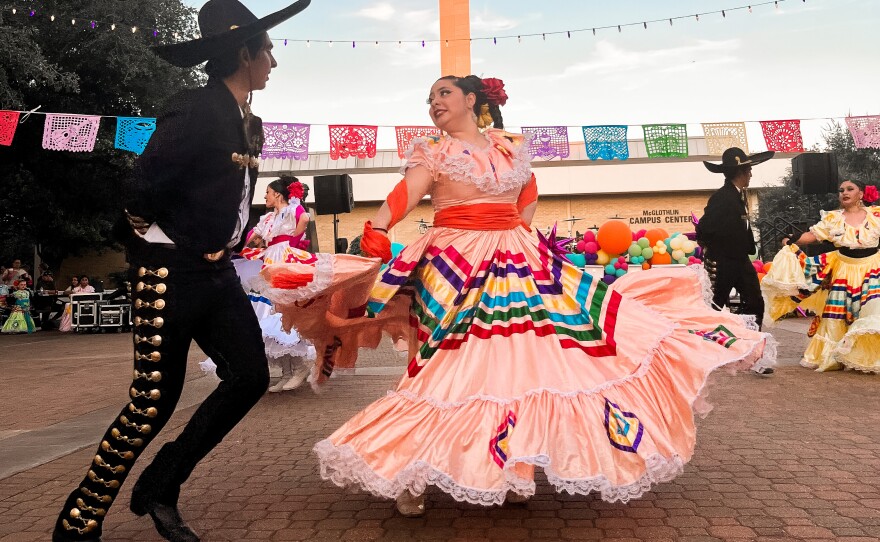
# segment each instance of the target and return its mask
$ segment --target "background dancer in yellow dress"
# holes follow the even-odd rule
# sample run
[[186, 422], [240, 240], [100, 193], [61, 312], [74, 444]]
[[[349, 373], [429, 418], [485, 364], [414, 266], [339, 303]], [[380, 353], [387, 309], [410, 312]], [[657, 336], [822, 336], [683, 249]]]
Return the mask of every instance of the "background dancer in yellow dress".
[[[867, 372], [880, 373], [880, 254], [877, 247], [880, 242], [880, 206], [871, 205], [878, 200], [877, 188], [855, 180], [843, 180], [838, 189], [840, 209], [822, 212], [822, 219], [792, 242], [789, 238], [783, 239], [784, 248], [775, 258], [770, 271], [761, 283], [767, 300], [769, 317], [775, 320], [799, 306], [813, 311], [817, 314], [809, 332], [812, 338], [801, 361], [802, 366], [820, 371], [836, 370], [845, 367]], [[797, 246], [820, 241], [831, 241], [838, 250], [808, 258]]]

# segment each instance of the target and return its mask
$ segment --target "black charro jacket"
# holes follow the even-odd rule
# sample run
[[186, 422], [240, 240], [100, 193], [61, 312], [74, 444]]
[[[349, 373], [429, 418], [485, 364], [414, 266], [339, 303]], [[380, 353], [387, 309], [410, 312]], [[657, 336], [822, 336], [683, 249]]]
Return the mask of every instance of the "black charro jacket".
[[[167, 103], [157, 119], [157, 127], [144, 152], [136, 162], [133, 174], [126, 186], [125, 205], [129, 213], [157, 223], [178, 248], [200, 254], [217, 252], [227, 247], [236, 229], [244, 184], [245, 172], [241, 157], [258, 156], [262, 146], [262, 124], [260, 118], [251, 116], [247, 131], [251, 136], [247, 136], [240, 109], [233, 95], [222, 81], [210, 79], [206, 86], [177, 92]], [[250, 171], [250, 193], [252, 197], [258, 171], [254, 166]]]
[[712, 195], [696, 228], [698, 242], [705, 247], [710, 258], [714, 259], [723, 258], [737, 258], [746, 257], [754, 253], [756, 249], [753, 232], [749, 227], [747, 220], [748, 211], [738, 189], [733, 184], [727, 183]]

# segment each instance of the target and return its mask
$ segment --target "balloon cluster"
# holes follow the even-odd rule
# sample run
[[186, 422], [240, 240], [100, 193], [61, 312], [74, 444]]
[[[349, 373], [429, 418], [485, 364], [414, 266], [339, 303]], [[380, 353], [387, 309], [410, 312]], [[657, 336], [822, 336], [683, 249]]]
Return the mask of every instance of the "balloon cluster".
[[655, 265], [674, 264], [689, 265], [701, 263], [701, 249], [694, 240], [685, 234], [677, 233], [670, 234], [661, 228], [632, 232], [626, 222], [611, 220], [602, 224], [596, 234], [589, 230], [576, 245], [575, 250], [583, 255], [584, 265], [600, 265], [604, 267], [603, 281], [610, 284], [626, 273], [631, 265], [639, 266], [645, 270]]
[[760, 282], [764, 277], [770, 270], [773, 262], [767, 262], [765, 263], [760, 260], [756, 259], [751, 262], [756, 271]]

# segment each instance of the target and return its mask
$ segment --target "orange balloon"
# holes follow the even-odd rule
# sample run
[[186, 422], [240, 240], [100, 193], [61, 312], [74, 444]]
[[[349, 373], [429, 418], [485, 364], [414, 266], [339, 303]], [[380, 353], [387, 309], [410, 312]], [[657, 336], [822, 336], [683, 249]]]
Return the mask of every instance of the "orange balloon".
[[757, 274], [759, 281], [759, 282], [765, 277], [766, 273], [757, 273]]
[[660, 228], [656, 228], [647, 231], [645, 235], [649, 242], [651, 247], [655, 246], [658, 241], [663, 241], [670, 236], [668, 234], [664, 229]]
[[599, 229], [597, 235], [597, 241], [602, 250], [610, 254], [620, 254], [626, 252], [632, 242], [632, 233], [628, 225], [624, 222], [616, 220], [611, 220], [604, 223]]
[[646, 261], [641, 264], [643, 270], [647, 270], [651, 268], [651, 264], [650, 263]]
[[765, 274], [770, 272], [770, 270], [772, 266], [772, 262], [763, 263], [765, 264], [763, 265]]
[[671, 255], [667, 252], [668, 253], [655, 252], [653, 256], [650, 260], [652, 265], [658, 265], [671, 264], [672, 260]]

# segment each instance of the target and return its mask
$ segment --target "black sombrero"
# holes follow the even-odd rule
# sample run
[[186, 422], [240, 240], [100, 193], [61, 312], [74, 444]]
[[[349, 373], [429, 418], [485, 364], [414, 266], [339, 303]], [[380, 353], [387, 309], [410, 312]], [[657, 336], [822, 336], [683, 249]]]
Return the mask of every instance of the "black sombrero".
[[764, 162], [770, 159], [774, 156], [775, 152], [771, 151], [762, 152], [748, 155], [741, 149], [737, 147], [731, 147], [724, 151], [721, 164], [717, 164], [705, 161], [703, 162], [706, 168], [713, 173], [722, 173], [741, 166], [753, 166]]
[[209, 0], [199, 11], [198, 19], [201, 37], [189, 41], [153, 47], [154, 52], [163, 59], [174, 65], [182, 67], [191, 67], [235, 50], [240, 47], [248, 40], [274, 27], [299, 13], [309, 5], [311, 0], [300, 0], [285, 8], [259, 19], [238, 0]]

